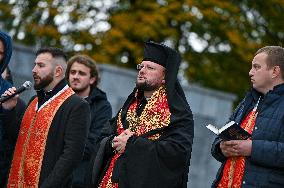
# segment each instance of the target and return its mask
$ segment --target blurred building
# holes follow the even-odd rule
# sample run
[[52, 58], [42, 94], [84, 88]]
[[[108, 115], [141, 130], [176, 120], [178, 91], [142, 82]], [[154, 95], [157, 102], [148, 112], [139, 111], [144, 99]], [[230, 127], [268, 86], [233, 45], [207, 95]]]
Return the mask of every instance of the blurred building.
[[[183, 86], [186, 96], [194, 115], [195, 125], [195, 133], [189, 177], [188, 187], [193, 188], [203, 188], [210, 187], [218, 168], [220, 164], [215, 161], [211, 156], [210, 152], [211, 144], [215, 136], [205, 127], [209, 123], [210, 123], [219, 127], [227, 121], [232, 111], [233, 102], [236, 98], [234, 95], [214, 90], [208, 89], [192, 84]], [[136, 71], [114, 67], [109, 65], [99, 65], [102, 80], [99, 87], [106, 91], [108, 97], [112, 105], [114, 115], [117, 111], [120, 108], [135, 85]], [[11, 71], [13, 75], [15, 86], [19, 86], [27, 80], [33, 81], [31, 71], [34, 65], [35, 53], [35, 49], [20, 45], [15, 44], [12, 59], [10, 65]], [[21, 98], [28, 102], [31, 96], [36, 93], [32, 90], [21, 93]]]

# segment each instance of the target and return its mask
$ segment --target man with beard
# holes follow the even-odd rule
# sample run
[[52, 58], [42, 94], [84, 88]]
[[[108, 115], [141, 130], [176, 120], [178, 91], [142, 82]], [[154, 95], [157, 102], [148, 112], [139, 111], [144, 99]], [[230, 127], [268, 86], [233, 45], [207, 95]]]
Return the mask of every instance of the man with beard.
[[[7, 187], [35, 187], [48, 188], [71, 187], [71, 178], [72, 172], [82, 158], [90, 121], [90, 113], [89, 106], [86, 101], [77, 96], [69, 86], [64, 78], [66, 69], [66, 56], [61, 49], [53, 48], [44, 48], [37, 51], [35, 61], [35, 65], [32, 71], [34, 80], [34, 88], [38, 94], [31, 101], [28, 106], [22, 119], [8, 180]], [[9, 126], [12, 132], [19, 121], [15, 115], [14, 108], [16, 106], [18, 95], [3, 103], [2, 105], [6, 112], [5, 123]], [[11, 95], [17, 90], [13, 87], [5, 91], [4, 95]]]
[[78, 95], [82, 98], [86, 99], [90, 106], [91, 112], [91, 125], [89, 129], [89, 133], [84, 153], [83, 160], [75, 170], [73, 173], [73, 179], [72, 188], [85, 188], [85, 181], [84, 181], [87, 168], [91, 157], [93, 153], [97, 150], [98, 146], [97, 142], [102, 128], [107, 122], [111, 118], [112, 114], [111, 106], [107, 99], [105, 92], [104, 92], [97, 87], [100, 80], [99, 73], [95, 62], [89, 57], [85, 55], [77, 55], [70, 58], [68, 62], [67, 67], [66, 76], [70, 86], [75, 92]]
[[188, 171], [191, 154], [193, 138], [193, 122], [192, 113], [186, 99], [183, 91], [177, 79], [177, 74], [181, 59], [178, 53], [174, 50], [164, 45], [151, 42], [146, 42], [144, 50], [144, 58], [141, 64], [137, 66], [139, 72], [137, 78], [136, 87], [130, 95], [119, 112], [102, 131], [102, 139], [99, 149], [92, 165], [92, 173], [89, 180], [89, 187], [112, 188], [183, 188], [187, 188]]

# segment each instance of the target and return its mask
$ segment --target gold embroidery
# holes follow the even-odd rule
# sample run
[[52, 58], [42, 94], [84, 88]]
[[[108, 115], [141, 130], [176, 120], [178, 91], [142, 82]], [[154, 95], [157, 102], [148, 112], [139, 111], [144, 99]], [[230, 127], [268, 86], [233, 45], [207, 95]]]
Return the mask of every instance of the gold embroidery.
[[[150, 131], [155, 129], [164, 127], [169, 125], [170, 121], [170, 116], [171, 114], [169, 110], [168, 103], [166, 96], [165, 87], [161, 87], [155, 92], [154, 92], [152, 96], [148, 101], [140, 117], [136, 116], [137, 101], [134, 101], [129, 107], [127, 114], [126, 120], [128, 121], [130, 130], [135, 133], [136, 136], [139, 136]], [[113, 156], [111, 163], [106, 172], [102, 181], [99, 186], [99, 188], [118, 188], [118, 183], [113, 183], [111, 180], [113, 167], [117, 159], [120, 155], [119, 152]], [[117, 124], [117, 131], [119, 135], [123, 130], [123, 126], [121, 116], [121, 110], [118, 115]], [[159, 138], [161, 134], [156, 134], [149, 137], [147, 139], [155, 140]]]
[[[164, 127], [169, 125], [170, 121], [170, 114], [171, 114], [169, 110], [166, 96], [165, 87], [161, 87], [156, 91], [155, 91], [149, 100], [139, 118], [136, 113], [137, 103], [137, 102], [131, 105], [127, 113], [127, 118], [126, 118], [129, 123], [129, 127], [131, 131], [135, 133], [138, 136], [145, 133], [155, 129]], [[154, 140], [160, 137], [160, 134], [156, 134], [148, 138]]]

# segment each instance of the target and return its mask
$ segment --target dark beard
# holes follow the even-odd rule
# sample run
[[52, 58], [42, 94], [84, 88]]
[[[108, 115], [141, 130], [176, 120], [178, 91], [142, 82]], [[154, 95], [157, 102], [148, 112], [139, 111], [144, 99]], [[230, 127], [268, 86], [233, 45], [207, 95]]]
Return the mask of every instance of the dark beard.
[[142, 83], [137, 83], [136, 81], [136, 88], [143, 91], [152, 91], [156, 90], [161, 86], [153, 85], [150, 84], [146, 81]]
[[53, 76], [51, 72], [50, 74], [45, 77], [41, 79], [40, 78], [40, 82], [38, 84], [34, 83], [34, 88], [35, 90], [39, 90], [43, 89], [47, 86], [53, 81]]

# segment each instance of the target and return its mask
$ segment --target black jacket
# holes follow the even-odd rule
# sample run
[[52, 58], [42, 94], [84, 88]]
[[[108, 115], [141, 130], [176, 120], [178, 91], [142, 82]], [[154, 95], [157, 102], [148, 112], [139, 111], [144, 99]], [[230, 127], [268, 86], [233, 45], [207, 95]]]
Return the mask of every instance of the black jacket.
[[[39, 184], [39, 188], [57, 188], [70, 187], [71, 181], [71, 176], [72, 172], [82, 159], [88, 131], [90, 123], [90, 110], [87, 102], [74, 94], [64, 101], [56, 113], [50, 127], [46, 143], [46, 146], [42, 163]], [[9, 127], [10, 134], [19, 134], [14, 129], [20, 121], [19, 118], [15, 117], [15, 112], [14, 110], [6, 114], [5, 122]], [[46, 101], [53, 96], [66, 85], [66, 81], [61, 81], [53, 90], [53, 91], [47, 94], [43, 94], [42, 92], [38, 92], [39, 101], [39, 105], [43, 104]]]
[[[7, 125], [3, 124], [3, 138], [1, 143], [0, 162], [0, 188], [4, 188], [5, 187], [8, 176], [12, 158], [13, 156], [13, 152], [15, 147], [17, 136], [18, 135], [13, 134], [9, 134], [9, 128]], [[15, 115], [20, 118], [23, 116], [25, 111], [26, 105], [24, 101], [20, 99], [19, 98], [16, 106], [15, 109]], [[15, 129], [17, 129], [13, 131], [18, 132], [19, 128], [19, 123], [17, 128], [16, 126]], [[3, 114], [1, 114], [0, 117], [2, 119]]]
[[106, 93], [96, 87], [94, 87], [91, 93], [86, 99], [90, 106], [91, 112], [91, 125], [90, 125], [88, 137], [85, 149], [84, 154], [83, 160], [74, 171], [73, 174], [73, 187], [77, 188], [78, 187], [84, 187], [85, 185], [85, 175], [89, 165], [90, 159], [93, 154], [98, 148], [98, 140], [102, 129], [105, 124], [111, 119], [112, 113], [111, 105], [107, 99]]
[[[245, 169], [242, 188], [257, 188], [261, 187], [270, 188], [277, 188], [284, 187], [284, 109], [284, 83], [275, 87], [265, 95], [258, 109], [258, 113], [255, 126], [252, 135], [252, 152], [250, 157], [246, 157]], [[242, 102], [238, 106], [231, 118], [233, 120], [240, 124], [249, 112], [255, 105], [260, 95], [261, 94], [253, 90], [248, 93]], [[222, 171], [227, 158], [222, 153], [219, 146], [221, 139], [216, 138], [212, 146], [212, 154], [214, 158], [222, 163], [215, 180], [212, 185], [212, 187], [216, 187], [222, 176]]]
[[[2, 105], [0, 105], [0, 188], [4, 187], [5, 185], [6, 180], [7, 176], [7, 172], [9, 169], [12, 151], [13, 151], [14, 143], [10, 141], [9, 137], [6, 132], [4, 123], [2, 121], [3, 112], [2, 109]], [[6, 33], [0, 30], [0, 40], [3, 44], [4, 48], [4, 52], [3, 57], [0, 61], [0, 74], [2, 74], [10, 62], [10, 61], [12, 54], [12, 40], [10, 36]], [[12, 87], [12, 84], [6, 80], [0, 75], [0, 97], [8, 88]], [[21, 108], [23, 103], [19, 103], [18, 106], [18, 110], [17, 110], [19, 113], [19, 108]]]
[[86, 99], [88, 102], [90, 106], [91, 114], [91, 123], [89, 131], [88, 137], [84, 154], [84, 160], [89, 160], [94, 151], [97, 150], [98, 144], [97, 142], [99, 138], [102, 129], [105, 124], [111, 119], [112, 115], [112, 109], [110, 104], [105, 93], [101, 90], [99, 88], [95, 87], [92, 91], [90, 96]]

